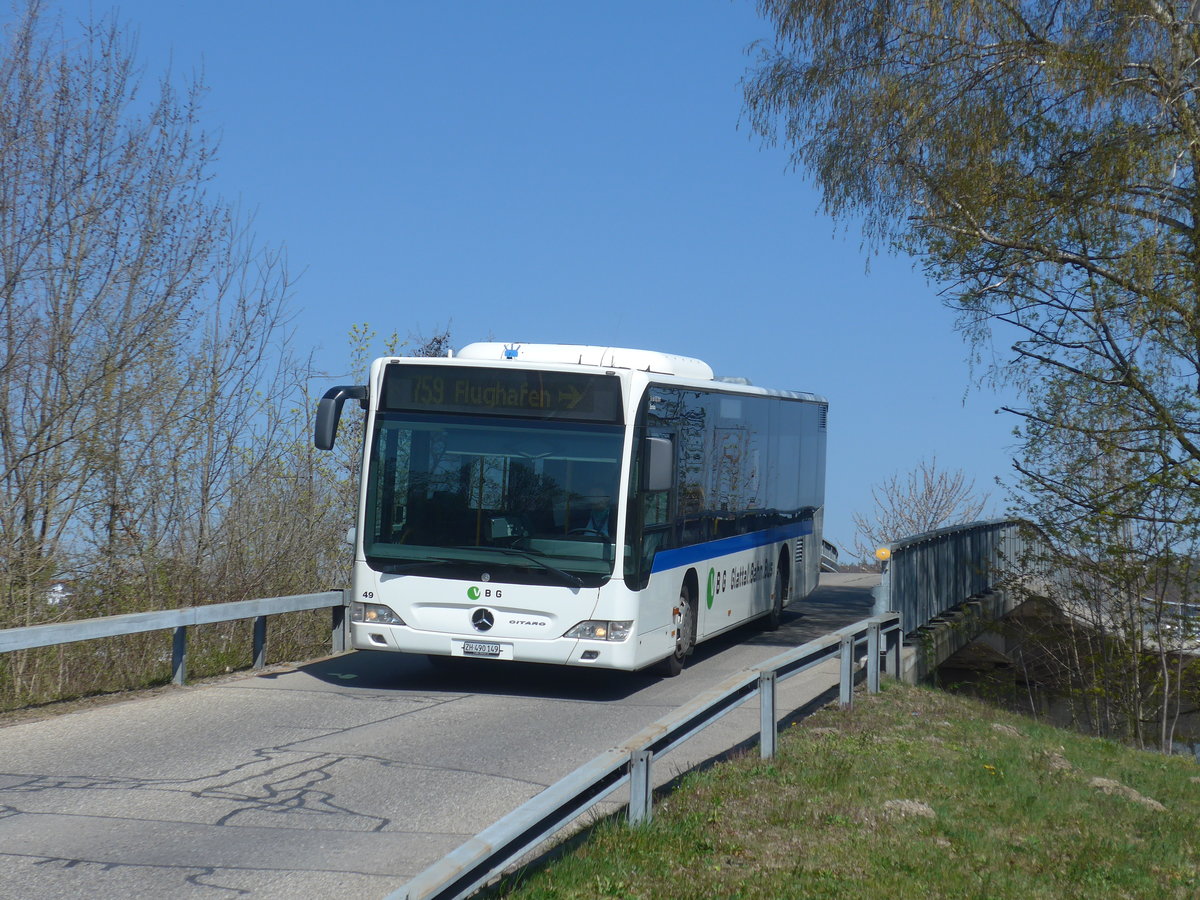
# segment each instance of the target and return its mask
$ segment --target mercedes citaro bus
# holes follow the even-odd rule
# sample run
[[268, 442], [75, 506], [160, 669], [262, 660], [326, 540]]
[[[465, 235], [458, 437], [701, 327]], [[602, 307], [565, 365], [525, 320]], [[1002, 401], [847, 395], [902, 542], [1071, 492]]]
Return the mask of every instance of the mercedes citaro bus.
[[355, 530], [351, 635], [354, 648], [632, 670], [654, 665], [663, 674], [677, 674], [697, 643], [757, 617], [777, 626], [784, 606], [814, 589], [819, 572], [826, 449], [827, 401], [814, 394], [758, 388], [741, 379], [719, 380], [701, 360], [652, 351], [573, 345], [475, 343], [446, 358], [386, 357], [372, 363], [368, 384], [331, 388], [319, 403], [315, 434], [317, 448], [331, 449], [344, 402], [357, 399], [366, 415], [361, 486]]

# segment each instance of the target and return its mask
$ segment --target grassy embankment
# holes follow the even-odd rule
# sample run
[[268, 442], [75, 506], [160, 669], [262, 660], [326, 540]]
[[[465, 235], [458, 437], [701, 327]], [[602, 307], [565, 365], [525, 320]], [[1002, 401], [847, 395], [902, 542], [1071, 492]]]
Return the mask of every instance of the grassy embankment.
[[890, 682], [879, 696], [858, 695], [851, 712], [829, 707], [782, 734], [778, 758], [767, 762], [752, 754], [687, 777], [680, 789], [658, 803], [652, 824], [633, 830], [616, 821], [601, 823], [587, 839], [545, 868], [509, 879], [496, 894], [521, 898], [838, 898], [871, 896], [909, 898], [1200, 898], [1200, 767], [1190, 758], [1168, 758], [1055, 728], [997, 710], [981, 702]]

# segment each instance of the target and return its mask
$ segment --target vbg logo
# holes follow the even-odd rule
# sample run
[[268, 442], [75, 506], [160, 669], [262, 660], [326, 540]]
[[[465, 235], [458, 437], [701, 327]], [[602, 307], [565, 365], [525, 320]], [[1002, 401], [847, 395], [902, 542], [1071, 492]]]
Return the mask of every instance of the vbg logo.
[[473, 601], [477, 601], [483, 598], [491, 598], [500, 599], [503, 592], [499, 589], [490, 589], [492, 588], [482, 589], [477, 586], [470, 586], [467, 591], [467, 597]]
[[719, 572], [710, 567], [707, 583], [707, 595], [706, 597], [708, 608], [712, 608], [715, 597], [720, 594], [730, 589], [730, 577], [729, 570], [723, 570]]

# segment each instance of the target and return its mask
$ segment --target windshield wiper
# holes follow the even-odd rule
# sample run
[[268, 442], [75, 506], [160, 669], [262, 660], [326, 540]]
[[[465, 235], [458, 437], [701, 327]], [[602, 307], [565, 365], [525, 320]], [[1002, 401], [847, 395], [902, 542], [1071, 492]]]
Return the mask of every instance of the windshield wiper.
[[527, 552], [511, 548], [480, 546], [463, 549], [480, 550], [514, 556], [518, 556], [531, 562], [559, 577], [568, 585], [575, 588], [581, 588], [584, 583], [582, 579], [575, 575], [558, 568]]
[[371, 567], [384, 574], [399, 574], [412, 569], [448, 566], [463, 564], [463, 561], [437, 557], [420, 560], [414, 560], [402, 563], [377, 563]]

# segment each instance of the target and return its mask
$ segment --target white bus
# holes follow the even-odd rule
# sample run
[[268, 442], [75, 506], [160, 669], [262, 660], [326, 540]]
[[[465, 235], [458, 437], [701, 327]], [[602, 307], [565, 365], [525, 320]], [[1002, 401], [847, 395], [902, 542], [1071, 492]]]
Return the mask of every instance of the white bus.
[[806, 596], [816, 585], [821, 557], [827, 402], [813, 394], [762, 389], [738, 380], [722, 381], [700, 360], [649, 351], [571, 345], [474, 343], [448, 358], [383, 358], [372, 363], [369, 385], [331, 388], [319, 403], [315, 440], [320, 449], [332, 448], [343, 403], [360, 400], [367, 420], [355, 544], [351, 633], [354, 648], [473, 658], [635, 670], [655, 664], [662, 674], [677, 674], [698, 643], [758, 617], [775, 627], [787, 602]]

